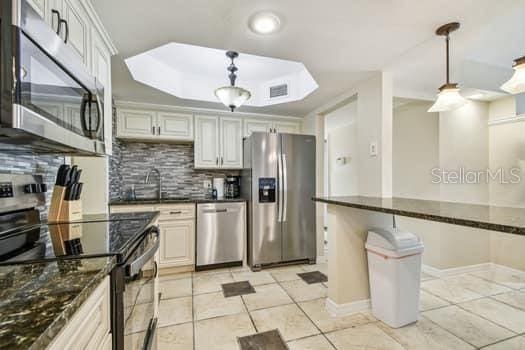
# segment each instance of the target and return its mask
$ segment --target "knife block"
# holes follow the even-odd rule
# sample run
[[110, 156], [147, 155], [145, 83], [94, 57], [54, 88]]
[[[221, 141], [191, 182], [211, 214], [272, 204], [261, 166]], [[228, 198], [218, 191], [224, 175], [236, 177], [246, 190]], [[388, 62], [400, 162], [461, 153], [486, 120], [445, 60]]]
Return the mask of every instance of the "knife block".
[[78, 221], [82, 219], [82, 204], [80, 200], [72, 201], [68, 201], [64, 200], [66, 189], [66, 187], [55, 185], [53, 190], [48, 217], [48, 222], [52, 223], [55, 222], [65, 222]]

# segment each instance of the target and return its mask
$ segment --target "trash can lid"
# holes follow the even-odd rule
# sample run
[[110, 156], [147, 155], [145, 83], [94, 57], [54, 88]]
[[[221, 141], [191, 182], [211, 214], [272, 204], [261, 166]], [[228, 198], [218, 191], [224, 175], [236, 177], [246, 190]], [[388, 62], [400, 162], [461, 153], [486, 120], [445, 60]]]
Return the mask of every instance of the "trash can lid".
[[422, 243], [419, 237], [412, 233], [405, 231], [400, 230], [396, 228], [387, 229], [379, 228], [374, 228], [369, 230], [367, 240], [367, 245], [374, 246], [390, 250], [394, 250], [397, 251], [419, 246], [422, 246]]

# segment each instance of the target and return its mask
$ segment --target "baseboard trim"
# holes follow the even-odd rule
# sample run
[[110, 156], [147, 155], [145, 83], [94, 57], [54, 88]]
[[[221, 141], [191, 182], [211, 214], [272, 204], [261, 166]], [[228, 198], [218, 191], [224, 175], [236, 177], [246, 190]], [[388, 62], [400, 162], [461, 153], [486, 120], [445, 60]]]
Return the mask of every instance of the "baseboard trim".
[[498, 269], [509, 273], [514, 275], [525, 276], [525, 271], [513, 268], [504, 265], [494, 264], [496, 263], [491, 263], [492, 267], [494, 270]]
[[368, 311], [371, 307], [371, 303], [370, 299], [367, 299], [353, 302], [344, 304], [338, 304], [329, 298], [326, 298], [326, 308], [329, 314], [334, 317], [341, 317], [346, 316], [364, 311]]
[[497, 269], [504, 270], [514, 274], [518, 274], [525, 275], [525, 271], [522, 271], [505, 266], [493, 263], [484, 263], [478, 264], [470, 265], [447, 269], [440, 269], [427, 265], [422, 265], [422, 272], [437, 278], [444, 278], [454, 276], [459, 274], [479, 272], [492, 270]]

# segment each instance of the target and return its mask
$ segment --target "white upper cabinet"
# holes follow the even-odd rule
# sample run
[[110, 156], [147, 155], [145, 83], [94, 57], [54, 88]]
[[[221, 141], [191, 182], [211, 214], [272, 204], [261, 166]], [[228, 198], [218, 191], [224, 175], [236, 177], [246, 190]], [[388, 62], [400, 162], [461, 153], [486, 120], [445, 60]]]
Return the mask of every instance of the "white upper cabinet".
[[46, 19], [47, 17], [47, 12], [48, 0], [27, 0], [27, 3], [32, 6], [31, 7], [35, 9], [35, 10], [42, 18]]
[[194, 161], [195, 168], [219, 168], [219, 145], [220, 141], [219, 134], [219, 118], [211, 116], [203, 116], [197, 115], [195, 118], [195, 127], [196, 131], [194, 149], [195, 154]]
[[243, 163], [242, 150], [243, 145], [242, 128], [242, 119], [238, 118], [220, 117], [221, 145], [220, 167], [231, 169], [238, 168], [242, 168]]
[[212, 169], [216, 168], [233, 169], [237, 169], [242, 168], [242, 119], [238, 118], [207, 116], [195, 116], [195, 127], [196, 133], [194, 149], [195, 152], [194, 163], [195, 168], [201, 168]]
[[194, 138], [193, 115], [160, 111], [117, 108], [117, 137], [124, 139], [165, 142], [191, 142]]
[[297, 122], [279, 121], [277, 121], [273, 123], [274, 132], [281, 133], [283, 133], [296, 134], [300, 132], [300, 124]]
[[245, 117], [244, 120], [244, 136], [248, 137], [254, 132], [261, 132], [284, 133], [300, 133], [300, 122], [296, 121], [275, 120], [267, 119], [254, 119], [251, 117]]
[[260, 120], [256, 120], [248, 118], [245, 118], [244, 123], [244, 135], [247, 137], [251, 135], [251, 133], [256, 132], [270, 132], [272, 127], [272, 125], [271, 121]]
[[190, 141], [194, 140], [193, 123], [193, 116], [190, 114], [182, 114], [163, 112], [159, 112], [157, 116], [157, 132], [159, 137], [163, 139], [175, 139], [183, 141], [185, 140]]
[[62, 9], [61, 14], [63, 21], [61, 24], [61, 29], [60, 34], [62, 38], [79, 56], [86, 67], [90, 68], [90, 32], [89, 17], [77, 0], [62, 0]]
[[152, 139], [156, 137], [156, 113], [149, 111], [139, 110], [117, 109], [117, 136], [123, 138], [131, 138]]

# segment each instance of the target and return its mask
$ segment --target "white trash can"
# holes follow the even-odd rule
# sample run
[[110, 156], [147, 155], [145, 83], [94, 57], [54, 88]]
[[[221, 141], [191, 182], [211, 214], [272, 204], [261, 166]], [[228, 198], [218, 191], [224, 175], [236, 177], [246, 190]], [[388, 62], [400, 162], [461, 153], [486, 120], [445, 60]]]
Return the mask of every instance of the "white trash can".
[[392, 327], [397, 328], [417, 321], [419, 312], [420, 282], [422, 253], [424, 249], [422, 241], [414, 234], [396, 229], [373, 229], [368, 232], [367, 241], [365, 245], [367, 251], [372, 310], [373, 315], [380, 320]]

